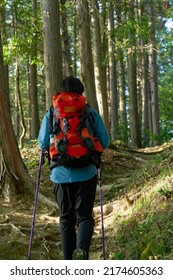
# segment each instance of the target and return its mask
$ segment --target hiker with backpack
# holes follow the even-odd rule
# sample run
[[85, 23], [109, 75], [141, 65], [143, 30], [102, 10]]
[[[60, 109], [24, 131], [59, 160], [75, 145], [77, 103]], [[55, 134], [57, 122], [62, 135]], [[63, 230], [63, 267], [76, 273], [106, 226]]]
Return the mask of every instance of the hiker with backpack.
[[86, 103], [86, 98], [82, 95], [84, 91], [84, 87], [82, 83], [78, 78], [72, 77], [67, 77], [61, 82], [58, 93], [52, 96], [52, 101], [53, 105], [45, 115], [42, 122], [38, 138], [39, 145], [43, 151], [49, 151], [50, 159], [50, 179], [54, 185], [54, 192], [56, 200], [60, 210], [60, 233], [64, 258], [65, 260], [80, 259], [89, 259], [89, 250], [94, 228], [94, 220], [92, 215], [95, 199], [97, 180], [97, 168], [99, 168], [100, 158], [104, 150], [107, 146], [109, 142], [109, 137], [102, 119], [96, 110]]

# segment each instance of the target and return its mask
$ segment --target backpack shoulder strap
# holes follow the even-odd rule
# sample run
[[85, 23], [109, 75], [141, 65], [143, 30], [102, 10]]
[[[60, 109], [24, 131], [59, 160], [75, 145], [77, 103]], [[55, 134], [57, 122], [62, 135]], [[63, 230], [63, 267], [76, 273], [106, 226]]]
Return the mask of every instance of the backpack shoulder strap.
[[92, 114], [89, 109], [91, 107], [88, 103], [87, 105], [86, 103], [84, 113], [85, 124], [88, 131], [92, 136], [94, 133], [94, 124], [93, 126], [94, 122], [94, 119]]
[[53, 105], [52, 105], [49, 110], [50, 114], [49, 123], [48, 131], [50, 135], [52, 132], [55, 133], [60, 130], [58, 128], [59, 126], [59, 121], [56, 119], [55, 121], [55, 117], [54, 113], [55, 113]]
[[54, 113], [53, 105], [52, 105], [49, 110], [50, 115], [49, 120], [48, 132], [50, 135], [53, 129], [53, 111]]

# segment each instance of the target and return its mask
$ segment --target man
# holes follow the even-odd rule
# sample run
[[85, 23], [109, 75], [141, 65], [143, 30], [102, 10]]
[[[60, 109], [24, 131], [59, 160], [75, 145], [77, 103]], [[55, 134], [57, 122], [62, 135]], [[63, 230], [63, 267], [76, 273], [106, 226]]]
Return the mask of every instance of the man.
[[[90, 243], [92, 238], [94, 225], [94, 221], [92, 214], [95, 198], [97, 182], [97, 167], [92, 163], [82, 167], [70, 167], [61, 165], [56, 165], [51, 171], [50, 178], [54, 185], [54, 191], [56, 200], [60, 210], [60, 231], [64, 260], [81, 259], [89, 259], [89, 253]], [[98, 138], [103, 149], [105, 149], [109, 142], [109, 137], [104, 124], [98, 113], [90, 106], [88, 106], [88, 110], [92, 117], [93, 136]], [[44, 117], [41, 126], [38, 138], [39, 146], [44, 150], [48, 150], [50, 146], [50, 137], [53, 129], [51, 124], [50, 126], [51, 114], [51, 110], [49, 110]], [[58, 94], [63, 93], [72, 93], [81, 95], [84, 91], [84, 86], [78, 78], [70, 77], [66, 77], [60, 85], [60, 90]]]

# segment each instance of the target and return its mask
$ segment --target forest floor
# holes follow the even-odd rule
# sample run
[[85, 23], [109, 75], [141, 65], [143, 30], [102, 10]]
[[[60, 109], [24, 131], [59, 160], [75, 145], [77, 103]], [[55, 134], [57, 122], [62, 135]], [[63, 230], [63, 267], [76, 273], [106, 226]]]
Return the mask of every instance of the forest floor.
[[[173, 259], [173, 185], [173, 143], [171, 142], [160, 146], [150, 148], [134, 150], [123, 147], [116, 147], [112, 146], [106, 149], [103, 158], [102, 179], [103, 201], [104, 231], [104, 235], [106, 255], [106, 259]], [[0, 259], [28, 259], [28, 252], [34, 201], [34, 195], [27, 195], [25, 196], [18, 196], [17, 200], [4, 200], [1, 195], [0, 199]], [[33, 244], [31, 254], [31, 259], [50, 260], [63, 259], [59, 232], [59, 212], [56, 206], [46, 204], [40, 199], [37, 205], [37, 213], [35, 223]], [[95, 228], [90, 250], [90, 259], [103, 259], [102, 250], [102, 230], [100, 210], [99, 185], [97, 193], [93, 214], [95, 219]], [[36, 182], [40, 152], [36, 144], [32, 144], [21, 151], [22, 156], [32, 180]], [[49, 179], [49, 169], [46, 162], [42, 170], [40, 188], [40, 192], [54, 202], [54, 198], [52, 185]]]

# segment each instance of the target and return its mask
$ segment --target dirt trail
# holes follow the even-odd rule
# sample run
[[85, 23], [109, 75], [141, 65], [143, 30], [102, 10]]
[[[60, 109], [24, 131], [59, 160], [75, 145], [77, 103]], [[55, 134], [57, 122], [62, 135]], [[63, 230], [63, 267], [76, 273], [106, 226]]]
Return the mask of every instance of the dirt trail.
[[[104, 156], [102, 173], [103, 189], [103, 201], [104, 223], [106, 247], [107, 251], [109, 247], [108, 243], [112, 233], [113, 227], [114, 214], [117, 213], [122, 217], [127, 215], [130, 210], [130, 201], [139, 194], [132, 193], [132, 197], [127, 197], [125, 194], [132, 179], [132, 176], [143, 164], [151, 159], [154, 153], [160, 152], [159, 149], [140, 151], [132, 151], [124, 149], [113, 150], [111, 149], [107, 149]], [[12, 202], [3, 200], [0, 196], [0, 259], [27, 259], [30, 234], [33, 208], [33, 198], [29, 197], [22, 198], [19, 197], [17, 201]], [[32, 251], [31, 259], [63, 259], [59, 231], [59, 226], [58, 209], [43, 205], [41, 202], [38, 202]], [[99, 189], [98, 189], [94, 210], [95, 224], [95, 229], [91, 246], [90, 259], [102, 259], [101, 222], [100, 212]], [[42, 179], [40, 190], [46, 195], [50, 194], [50, 198], [53, 199], [51, 185], [47, 183], [48, 177], [48, 172], [43, 170]], [[111, 252], [107, 252], [107, 258], [111, 258]]]

